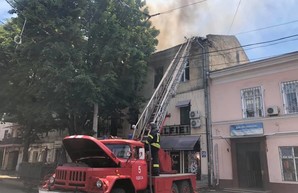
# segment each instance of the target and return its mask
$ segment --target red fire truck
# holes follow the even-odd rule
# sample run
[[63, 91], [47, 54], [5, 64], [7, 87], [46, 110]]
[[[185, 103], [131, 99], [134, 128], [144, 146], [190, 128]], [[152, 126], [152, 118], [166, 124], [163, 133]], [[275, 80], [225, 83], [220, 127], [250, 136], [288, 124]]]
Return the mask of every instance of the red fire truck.
[[189, 173], [178, 174], [177, 172], [172, 170], [172, 161], [169, 155], [160, 148], [159, 152], [160, 176], [151, 176], [151, 169], [150, 156], [146, 154], [143, 141], [143, 137], [148, 129], [148, 123], [153, 121], [160, 130], [166, 116], [166, 110], [171, 96], [175, 94], [176, 87], [180, 80], [181, 74], [185, 66], [185, 60], [187, 56], [191, 42], [189, 39], [186, 44], [182, 44], [156, 90], [145, 108], [134, 128], [132, 139], [123, 139], [117, 138], [100, 140], [90, 136], [78, 135], [65, 137], [63, 141], [63, 145], [72, 162], [57, 167], [54, 174], [39, 188], [39, 193], [116, 193], [196, 193], [196, 175]]
[[194, 174], [178, 174], [173, 171], [166, 171], [169, 167], [170, 159], [166, 154], [160, 153], [160, 168], [161, 172], [160, 176], [150, 176], [148, 170], [148, 166], [145, 154], [144, 144], [138, 140], [116, 139], [111, 139], [99, 140], [90, 136], [77, 135], [67, 137], [63, 140], [63, 144], [72, 162], [57, 167], [54, 175], [49, 178], [43, 186], [39, 189], [39, 193], [56, 193], [75, 192], [79, 193], [83, 192], [90, 193], [134, 193], [141, 192], [170, 193], [196, 193], [196, 178]]

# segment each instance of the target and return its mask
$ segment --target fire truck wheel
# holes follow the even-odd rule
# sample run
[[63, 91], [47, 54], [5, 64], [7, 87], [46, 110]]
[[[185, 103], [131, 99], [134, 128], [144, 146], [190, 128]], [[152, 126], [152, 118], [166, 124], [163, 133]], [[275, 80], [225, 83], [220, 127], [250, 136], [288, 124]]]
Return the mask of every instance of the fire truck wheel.
[[183, 181], [179, 184], [178, 189], [179, 187], [179, 193], [191, 193], [191, 191], [189, 183], [187, 181]]
[[173, 182], [171, 190], [171, 193], [179, 193], [178, 187], [177, 187], [176, 183]]
[[126, 193], [124, 189], [120, 188], [115, 188], [110, 192], [113, 193]]

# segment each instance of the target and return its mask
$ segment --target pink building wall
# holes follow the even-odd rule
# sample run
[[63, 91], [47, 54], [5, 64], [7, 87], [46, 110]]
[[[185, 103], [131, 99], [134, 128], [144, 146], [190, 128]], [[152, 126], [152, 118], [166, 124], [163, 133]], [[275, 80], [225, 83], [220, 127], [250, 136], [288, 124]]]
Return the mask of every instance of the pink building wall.
[[[217, 71], [211, 72], [210, 89], [211, 112], [212, 126], [214, 162], [214, 173], [218, 183], [222, 180], [234, 180], [233, 172], [232, 157], [235, 152], [231, 152], [231, 143], [230, 126], [235, 124], [258, 123], [263, 123], [263, 130], [266, 141], [266, 151], [269, 180], [269, 187], [273, 184], [291, 184], [298, 185], [298, 181], [295, 182], [283, 181], [281, 163], [279, 152], [279, 147], [284, 146], [298, 146], [298, 114], [285, 114], [281, 89], [281, 82], [298, 80], [298, 53], [293, 53], [262, 61], [259, 61]], [[241, 89], [256, 87], [261, 86], [263, 93], [263, 110], [266, 116], [257, 118], [243, 118], [241, 95]], [[278, 116], [270, 117], [266, 114], [266, 109], [272, 105], [279, 106], [280, 112]]]

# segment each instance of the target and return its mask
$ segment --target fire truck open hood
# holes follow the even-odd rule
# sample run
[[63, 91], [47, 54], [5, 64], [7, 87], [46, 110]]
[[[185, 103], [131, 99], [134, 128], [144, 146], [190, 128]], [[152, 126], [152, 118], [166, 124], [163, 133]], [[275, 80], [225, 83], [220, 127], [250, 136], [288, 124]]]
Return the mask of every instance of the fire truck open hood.
[[72, 160], [73, 161], [88, 157], [106, 157], [106, 158], [111, 160], [116, 164], [118, 165], [120, 161], [118, 159], [110, 150], [109, 148], [108, 148], [99, 140], [90, 136], [80, 135], [76, 135], [72, 136], [68, 136], [63, 139], [63, 144], [68, 154]]

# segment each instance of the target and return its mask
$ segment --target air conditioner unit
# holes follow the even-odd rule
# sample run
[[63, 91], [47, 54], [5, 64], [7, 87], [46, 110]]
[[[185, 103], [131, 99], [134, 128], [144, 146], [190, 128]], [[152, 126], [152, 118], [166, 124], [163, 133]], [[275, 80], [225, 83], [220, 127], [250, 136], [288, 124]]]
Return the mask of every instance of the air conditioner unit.
[[190, 121], [191, 127], [192, 128], [199, 128], [201, 126], [201, 122], [200, 119], [193, 119]]
[[271, 106], [267, 108], [267, 115], [269, 116], [273, 116], [278, 115], [280, 111], [278, 106]]
[[190, 119], [199, 118], [200, 116], [199, 111], [198, 110], [194, 110], [189, 112], [189, 117]]

